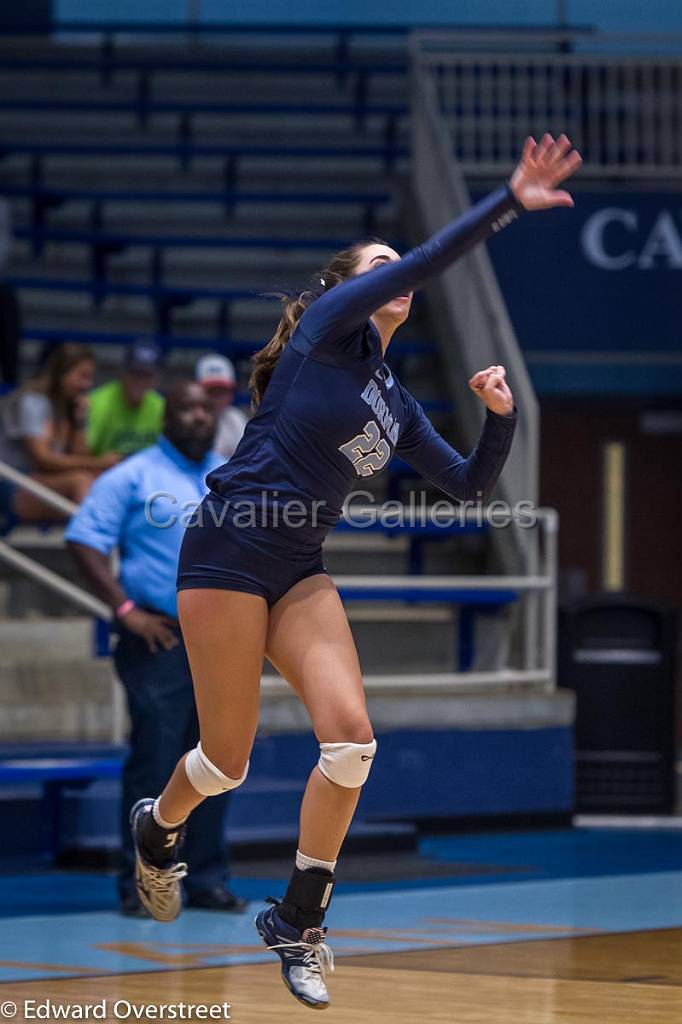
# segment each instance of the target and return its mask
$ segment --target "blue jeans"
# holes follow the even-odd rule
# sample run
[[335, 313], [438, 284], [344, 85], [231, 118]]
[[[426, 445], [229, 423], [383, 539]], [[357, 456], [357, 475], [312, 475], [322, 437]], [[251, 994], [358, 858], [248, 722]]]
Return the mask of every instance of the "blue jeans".
[[[116, 670], [125, 688], [131, 724], [129, 754], [123, 769], [121, 817], [122, 864], [119, 876], [119, 892], [122, 898], [134, 891], [134, 851], [128, 820], [129, 809], [139, 798], [159, 796], [180, 757], [198, 743], [199, 730], [190, 669], [184, 644], [178, 630], [179, 645], [169, 651], [160, 649], [155, 653], [150, 652], [144, 639], [122, 628], [114, 656]], [[186, 891], [200, 891], [225, 885], [229, 874], [224, 829], [229, 793], [207, 799], [193, 811], [189, 820], [181, 856], [188, 864], [189, 873], [185, 883]]]

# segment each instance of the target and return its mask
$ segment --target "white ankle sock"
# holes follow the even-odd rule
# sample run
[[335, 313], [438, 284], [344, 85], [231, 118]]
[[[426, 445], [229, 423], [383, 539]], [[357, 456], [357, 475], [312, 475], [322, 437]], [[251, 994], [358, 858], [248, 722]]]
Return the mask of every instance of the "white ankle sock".
[[152, 812], [154, 820], [158, 826], [166, 830], [175, 830], [180, 828], [187, 819], [186, 818], [179, 822], [175, 823], [167, 822], [161, 815], [159, 809], [159, 798], [157, 798], [153, 804]]
[[310, 857], [297, 850], [296, 857], [296, 867], [300, 870], [307, 870], [313, 868], [320, 868], [328, 871], [333, 874], [337, 861], [330, 862]]

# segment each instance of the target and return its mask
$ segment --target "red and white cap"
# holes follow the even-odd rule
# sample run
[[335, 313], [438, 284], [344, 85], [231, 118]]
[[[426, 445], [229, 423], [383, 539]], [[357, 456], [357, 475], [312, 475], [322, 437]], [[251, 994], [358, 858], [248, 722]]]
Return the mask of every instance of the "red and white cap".
[[198, 360], [196, 367], [196, 380], [206, 388], [215, 387], [225, 387], [234, 388], [236, 384], [236, 375], [233, 363], [227, 357], [217, 354], [209, 354]]

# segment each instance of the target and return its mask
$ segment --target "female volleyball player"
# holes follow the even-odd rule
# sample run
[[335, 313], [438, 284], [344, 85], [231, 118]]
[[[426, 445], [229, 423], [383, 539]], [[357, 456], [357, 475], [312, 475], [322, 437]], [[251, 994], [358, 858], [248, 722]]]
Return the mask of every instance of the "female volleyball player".
[[231, 461], [208, 476], [209, 492], [185, 534], [178, 575], [179, 617], [191, 664], [201, 729], [201, 743], [181, 759], [160, 798], [140, 801], [131, 811], [140, 899], [157, 920], [173, 920], [181, 908], [180, 883], [187, 869], [176, 857], [187, 815], [205, 798], [239, 786], [246, 778], [257, 723], [262, 662], [266, 655], [306, 705], [322, 751], [310, 776], [301, 808], [299, 850], [285, 897], [257, 915], [256, 926], [266, 945], [279, 953], [286, 987], [304, 1004], [318, 1009], [329, 1005], [323, 967], [332, 962], [322, 923], [333, 890], [336, 859], [376, 752], [355, 646], [339, 596], [323, 565], [321, 547], [355, 481], [381, 471], [395, 451], [454, 499], [486, 498], [506, 461], [517, 416], [502, 366], [490, 366], [468, 382], [487, 407], [485, 426], [473, 453], [465, 459], [438, 435], [419, 406], [386, 366], [383, 355], [397, 326], [408, 316], [413, 291], [473, 246], [510, 222], [520, 211], [573, 205], [569, 193], [554, 190], [581, 163], [566, 137], [546, 136], [539, 145], [529, 138], [511, 181], [402, 258], [383, 242], [359, 243], [336, 257], [320, 277], [321, 294], [307, 293], [288, 303], [273, 339], [256, 357], [252, 383], [258, 409]]

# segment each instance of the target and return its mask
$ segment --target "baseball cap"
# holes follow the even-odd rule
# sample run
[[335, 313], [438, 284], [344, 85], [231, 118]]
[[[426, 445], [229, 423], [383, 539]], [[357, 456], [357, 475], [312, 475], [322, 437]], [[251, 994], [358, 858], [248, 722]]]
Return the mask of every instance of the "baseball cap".
[[135, 371], [153, 371], [159, 368], [162, 358], [162, 352], [158, 345], [151, 339], [141, 338], [133, 342], [129, 347], [126, 353], [125, 362], [125, 369]]
[[196, 366], [196, 380], [205, 387], [220, 386], [233, 388], [236, 384], [236, 375], [233, 363], [226, 357], [216, 354], [211, 354], [200, 358]]

